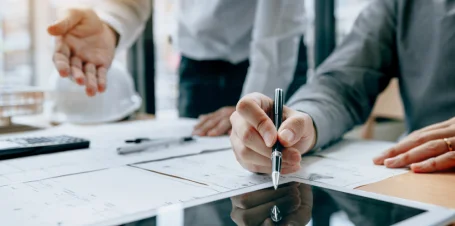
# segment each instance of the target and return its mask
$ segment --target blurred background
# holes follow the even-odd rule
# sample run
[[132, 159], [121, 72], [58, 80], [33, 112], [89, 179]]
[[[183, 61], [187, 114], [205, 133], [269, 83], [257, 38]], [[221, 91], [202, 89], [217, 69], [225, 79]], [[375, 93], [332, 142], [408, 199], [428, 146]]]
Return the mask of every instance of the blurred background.
[[[0, 8], [0, 84], [43, 86], [47, 85], [47, 80], [52, 70], [51, 57], [53, 49], [53, 42], [46, 32], [47, 26], [56, 20], [56, 8], [74, 3], [70, 0], [59, 1], [55, 0], [0, 0], [2, 6], [9, 6]], [[174, 0], [154, 0], [154, 27], [156, 85], [156, 114], [161, 115], [177, 115], [176, 104], [176, 99], [178, 95], [176, 70], [179, 63], [179, 55], [172, 46], [170, 40], [176, 28], [176, 22], [174, 12]], [[357, 15], [369, 0], [336, 0], [335, 14], [336, 18], [336, 41], [340, 42], [350, 29]], [[314, 1], [306, 0], [309, 26], [306, 41], [312, 56], [314, 40], [314, 25]], [[126, 57], [127, 53], [122, 53], [119, 57], [126, 67], [127, 61]]]
[[[2, 6], [9, 6], [0, 8], [0, 85], [15, 85], [47, 87], [49, 76], [54, 70], [52, 62], [53, 41], [46, 31], [47, 26], [55, 21], [57, 9], [73, 2], [72, 0], [0, 0]], [[132, 74], [134, 79], [137, 90], [144, 100], [141, 111], [154, 115], [159, 118], [172, 118], [177, 117], [178, 80], [177, 73], [180, 56], [172, 45], [172, 36], [176, 31], [175, 0], [155, 0], [153, 16], [141, 40], [133, 46], [131, 50], [119, 53], [117, 57]], [[309, 73], [321, 62], [346, 35], [350, 30], [359, 12], [368, 4], [369, 0], [309, 0], [305, 0], [308, 22], [308, 29], [305, 35], [308, 51], [310, 68]], [[375, 110], [379, 113], [377, 118], [389, 118], [401, 120], [402, 116], [400, 105], [397, 101], [397, 91], [392, 86], [392, 91], [388, 94], [384, 103], [392, 106], [380, 106]], [[148, 45], [154, 45], [154, 53], [145, 53], [141, 50]], [[360, 132], [366, 137], [372, 137], [372, 127]], [[399, 110], [388, 111], [387, 108], [398, 108]], [[369, 123], [377, 121], [373, 118]]]

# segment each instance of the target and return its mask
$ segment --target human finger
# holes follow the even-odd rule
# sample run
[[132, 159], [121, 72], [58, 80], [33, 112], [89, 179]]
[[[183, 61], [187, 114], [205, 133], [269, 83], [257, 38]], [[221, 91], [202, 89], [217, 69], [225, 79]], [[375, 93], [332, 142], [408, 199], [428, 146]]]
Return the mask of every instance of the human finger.
[[195, 131], [202, 127], [208, 120], [209, 119], [213, 117], [214, 115], [214, 113], [210, 113], [208, 114], [203, 114], [198, 117], [199, 121], [194, 127], [194, 129]]
[[71, 64], [72, 76], [76, 83], [80, 85], [84, 85], [85, 83], [85, 75], [82, 70], [82, 62], [80, 58], [75, 56], [71, 58]]
[[231, 128], [231, 124], [229, 120], [229, 117], [225, 117], [221, 119], [215, 127], [208, 131], [207, 135], [210, 136], [218, 136], [226, 134]]
[[47, 28], [49, 34], [55, 36], [59, 36], [63, 35], [67, 33], [76, 26], [82, 21], [84, 17], [84, 13], [83, 10], [79, 9], [70, 9], [66, 11], [64, 17], [48, 27], [48, 30]]
[[242, 144], [243, 144], [250, 149], [259, 154], [267, 158], [269, 158], [271, 154], [271, 148], [267, 146], [257, 130], [251, 125], [236, 111], [231, 115], [230, 120], [232, 124], [233, 132], [240, 140]]
[[104, 92], [106, 89], [107, 69], [103, 66], [102, 66], [97, 69], [98, 92]]
[[437, 157], [428, 159], [428, 160], [418, 163], [416, 163], [411, 165], [411, 170], [416, 173], [429, 173], [446, 170], [450, 169], [455, 167], [455, 151], [451, 151]]
[[[268, 152], [259, 152], [255, 149], [253, 149], [246, 145], [245, 144], [244, 138], [239, 138], [245, 136], [236, 134], [234, 135], [231, 134], [231, 142], [237, 143], [236, 147], [240, 148], [234, 148], [237, 157], [246, 163], [259, 165], [262, 166], [266, 166], [271, 167], [271, 162], [270, 157], [271, 153], [271, 149], [267, 147], [264, 147], [263, 150], [268, 150]], [[298, 166], [301, 160], [301, 155], [298, 149], [290, 147], [291, 148], [284, 148], [282, 151], [282, 157], [283, 165]], [[260, 135], [255, 135], [258, 137]]]
[[[419, 130], [415, 131], [415, 133], [422, 132], [426, 132], [439, 129], [443, 129], [449, 127], [451, 125], [450, 120], [448, 120], [434, 124], [431, 125], [423, 128]], [[412, 132], [411, 134], [413, 134]]]
[[70, 53], [71, 55], [70, 48], [66, 44], [62, 42], [60, 38], [58, 38], [56, 42], [55, 53], [54, 51], [53, 60], [54, 64], [60, 75], [60, 76], [65, 77], [69, 76], [70, 72]]
[[275, 127], [273, 123], [268, 114], [273, 107], [273, 101], [269, 98], [264, 95], [258, 93], [254, 93], [248, 95], [241, 99], [237, 105], [236, 109], [239, 114], [251, 125], [258, 131], [265, 143], [268, 147], [272, 147], [275, 143], [277, 138], [277, 132]]
[[[235, 157], [242, 167], [252, 172], [261, 173], [271, 173], [271, 162], [270, 157], [271, 150], [269, 150], [269, 156], [264, 156], [256, 152], [244, 145], [244, 144], [239, 138], [235, 131], [232, 131], [230, 138], [231, 143], [234, 151]], [[300, 164], [301, 156], [297, 150], [292, 148], [286, 148], [281, 152], [283, 153], [282, 174], [286, 174], [293, 173], [300, 170]]]
[[205, 136], [207, 136], [209, 131], [214, 128], [215, 128], [217, 124], [221, 121], [222, 117], [221, 115], [215, 114], [214, 115], [209, 117], [205, 120], [204, 119], [204, 123], [199, 126], [199, 128], [195, 129], [193, 132], [194, 135]]
[[419, 132], [409, 136], [399, 143], [393, 147], [383, 153], [379, 156], [373, 159], [374, 164], [383, 164], [386, 159], [392, 158], [408, 151], [414, 148], [424, 144], [429, 141], [440, 139], [447, 137], [455, 136], [455, 127], [445, 127], [443, 128], [434, 130], [430, 130], [425, 132]]
[[[281, 144], [285, 147], [289, 147], [293, 146], [299, 142], [304, 142], [308, 144], [308, 149], [313, 148], [315, 141], [315, 131], [312, 118], [308, 115], [304, 113], [300, 112], [294, 111], [288, 108], [284, 109], [289, 115], [282, 124], [279, 129], [278, 134], [278, 138]], [[306, 149], [301, 151], [307, 151]]]
[[86, 92], [88, 96], [93, 96], [96, 94], [97, 86], [97, 81], [96, 74], [97, 72], [96, 67], [94, 64], [90, 63], [86, 63], [84, 66], [84, 70], [86, 77]]
[[264, 173], [270, 171], [271, 171], [272, 164], [271, 163], [270, 158], [264, 156], [252, 150], [243, 144], [243, 143], [234, 132], [232, 135], [231, 133], [230, 139], [234, 152], [236, 158], [242, 165], [255, 165], [255, 168], [262, 167], [266, 167], [267, 169], [266, 171], [262, 170], [257, 170], [255, 169], [249, 170], [253, 172], [260, 172]]
[[[446, 144], [444, 140], [440, 139], [436, 139], [438, 140], [433, 140], [414, 148], [407, 152], [401, 154], [395, 157], [384, 160], [384, 165], [390, 168], [398, 168], [402, 167], [407, 166], [413, 163], [417, 163], [423, 161], [432, 157], [436, 157], [449, 151]], [[455, 139], [454, 142], [455, 144]]]
[[313, 195], [311, 186], [303, 184], [300, 184], [299, 189], [301, 202], [299, 206], [296, 210], [284, 217], [282, 221], [281, 220], [280, 225], [290, 225], [294, 226], [301, 225], [307, 225], [310, 220], [311, 220], [313, 207]]

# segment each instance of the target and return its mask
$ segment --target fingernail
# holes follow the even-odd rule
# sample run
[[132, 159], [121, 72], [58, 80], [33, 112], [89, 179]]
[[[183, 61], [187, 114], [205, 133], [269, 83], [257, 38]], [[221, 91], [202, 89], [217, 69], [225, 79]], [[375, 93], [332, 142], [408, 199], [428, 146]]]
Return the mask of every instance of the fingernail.
[[79, 85], [84, 85], [85, 83], [84, 79], [80, 78], [79, 78], [76, 80]]
[[288, 129], [283, 130], [280, 134], [280, 138], [285, 141], [289, 143], [292, 143], [295, 137], [294, 133]]
[[273, 145], [273, 137], [271, 133], [270, 132], [266, 132], [264, 135], [264, 140], [267, 146], [270, 147]]
[[65, 77], [68, 76], [69, 73], [68, 70], [60, 70], [59, 72], [61, 76]]

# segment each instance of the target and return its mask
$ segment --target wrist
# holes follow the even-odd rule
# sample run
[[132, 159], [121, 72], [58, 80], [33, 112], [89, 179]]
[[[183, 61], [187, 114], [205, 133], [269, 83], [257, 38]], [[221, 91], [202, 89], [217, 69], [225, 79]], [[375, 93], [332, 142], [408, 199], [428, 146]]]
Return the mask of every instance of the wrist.
[[308, 152], [313, 151], [317, 143], [318, 137], [318, 131], [312, 116], [309, 114], [303, 111], [297, 111], [304, 114], [308, 117], [311, 122], [312, 130], [313, 134], [311, 144], [308, 149], [303, 153], [301, 154], [304, 154]]

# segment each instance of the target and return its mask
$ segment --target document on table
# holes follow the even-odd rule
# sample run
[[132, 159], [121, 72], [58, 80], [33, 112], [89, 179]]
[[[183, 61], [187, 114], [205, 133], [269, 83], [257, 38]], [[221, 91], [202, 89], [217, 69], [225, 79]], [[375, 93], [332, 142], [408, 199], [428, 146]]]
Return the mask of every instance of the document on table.
[[141, 169], [126, 166], [94, 172], [33, 182], [11, 185], [0, 187], [0, 215], [3, 225], [57, 225], [62, 226], [91, 224], [123, 217], [127, 215], [145, 211], [151, 211], [159, 207], [179, 203], [213, 195], [219, 193], [206, 186], [181, 180], [177, 180]]
[[228, 137], [204, 138], [197, 137], [195, 142], [183, 145], [176, 145], [168, 148], [164, 148], [126, 155], [117, 155], [117, 148], [124, 145], [125, 139], [132, 139], [140, 137], [159, 138], [165, 137], [186, 136], [191, 133], [195, 121], [191, 120], [174, 120], [172, 121], [143, 121], [95, 126], [87, 126], [65, 125], [47, 130], [20, 134], [21, 137], [28, 136], [48, 136], [64, 134], [74, 136], [90, 139], [91, 143], [89, 149], [78, 150], [7, 160], [0, 161], [0, 186], [15, 183], [33, 181], [65, 175], [81, 173], [141, 162], [151, 161], [200, 153], [204, 151], [210, 151], [228, 148], [231, 146]]
[[372, 159], [395, 145], [393, 142], [379, 141], [357, 140], [355, 139], [347, 139], [341, 141], [326, 149], [320, 152], [316, 153], [316, 155], [320, 156], [339, 160], [343, 160], [362, 164], [366, 164], [371, 165]]
[[408, 171], [400, 169], [389, 169], [382, 166], [378, 166], [363, 164], [359, 164], [352, 162], [319, 157], [317, 156], [309, 156], [302, 159], [301, 168], [298, 172], [286, 176], [287, 178], [300, 179], [310, 181], [323, 183], [340, 187], [351, 188], [356, 188], [368, 184], [380, 181], [393, 176], [401, 174]]
[[[232, 151], [223, 151], [214, 153], [185, 157], [171, 160], [135, 165], [135, 166], [157, 172], [209, 185], [219, 191], [227, 191], [246, 187], [263, 183], [270, 182], [270, 175], [257, 175], [249, 172], [242, 168], [236, 160]], [[340, 159], [317, 156], [308, 156], [303, 158], [301, 164], [301, 169], [295, 174], [281, 176], [284, 178], [289, 178], [319, 182], [341, 187], [354, 188], [367, 184], [375, 182], [397, 175], [407, 172], [407, 170], [401, 169], [389, 169], [382, 166], [377, 166], [372, 163], [371, 159], [366, 159], [358, 158], [354, 161], [344, 160], [341, 154]], [[349, 150], [356, 143], [349, 145], [339, 147], [340, 152], [353, 153], [355, 151], [348, 150], [344, 150], [347, 146]], [[369, 147], [365, 144], [356, 146], [360, 147]]]
[[271, 181], [269, 175], [258, 175], [250, 172], [242, 168], [236, 160], [232, 150], [231, 150], [186, 157], [149, 163], [133, 165], [136, 167], [160, 173], [174, 177], [203, 184], [208, 186], [220, 192], [225, 192], [248, 187], [264, 183], [267, 183]]

